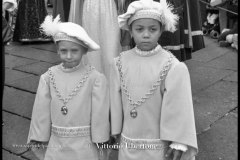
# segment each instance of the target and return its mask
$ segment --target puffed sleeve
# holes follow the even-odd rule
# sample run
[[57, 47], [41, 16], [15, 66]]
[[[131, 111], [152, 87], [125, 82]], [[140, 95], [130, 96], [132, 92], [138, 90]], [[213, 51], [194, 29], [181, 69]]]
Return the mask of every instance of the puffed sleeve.
[[123, 114], [121, 93], [120, 78], [119, 72], [117, 67], [116, 64], [117, 61], [119, 57], [117, 59], [116, 57], [111, 65], [110, 76], [110, 103], [111, 127], [111, 135], [117, 135], [121, 133], [122, 131]]
[[44, 142], [48, 142], [50, 137], [51, 129], [51, 113], [50, 109], [51, 97], [50, 92], [49, 79], [47, 74], [45, 72], [40, 78], [38, 87], [33, 108], [32, 115], [27, 143], [28, 143], [32, 140]]
[[92, 103], [91, 122], [91, 128], [92, 140], [94, 143], [98, 143], [105, 142], [109, 140], [110, 131], [109, 112], [109, 90], [108, 86], [107, 81], [104, 75], [99, 73], [99, 76], [97, 77], [93, 86], [92, 95]]
[[195, 122], [193, 108], [192, 96], [191, 89], [190, 76], [186, 65], [182, 62], [174, 63], [169, 71], [167, 76], [165, 80], [165, 91], [163, 97], [161, 116], [160, 125], [160, 139], [179, 143], [184, 144], [188, 146], [188, 151], [184, 152], [181, 159], [188, 160], [193, 160], [198, 151], [196, 133]]

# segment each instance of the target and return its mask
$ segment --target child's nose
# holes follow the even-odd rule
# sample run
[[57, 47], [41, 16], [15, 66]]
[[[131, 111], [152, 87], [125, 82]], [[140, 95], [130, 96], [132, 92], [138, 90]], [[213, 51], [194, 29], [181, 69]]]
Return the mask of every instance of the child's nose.
[[68, 59], [72, 58], [72, 56], [71, 52], [69, 52], [68, 51], [67, 56]]
[[145, 31], [143, 34], [144, 38], [148, 38], [150, 35], [149, 31]]

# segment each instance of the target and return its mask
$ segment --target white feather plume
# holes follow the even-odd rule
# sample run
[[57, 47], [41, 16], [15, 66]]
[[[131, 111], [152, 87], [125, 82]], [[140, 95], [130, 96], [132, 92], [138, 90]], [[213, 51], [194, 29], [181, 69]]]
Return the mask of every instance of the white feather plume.
[[173, 9], [174, 9], [173, 5], [170, 5], [172, 4], [166, 2], [166, 0], [161, 0], [160, 3], [162, 8], [162, 12], [164, 24], [165, 26], [165, 30], [172, 32], [176, 31], [176, 25], [179, 19], [178, 15], [173, 13]]
[[60, 29], [58, 29], [60, 22], [61, 24], [60, 15], [57, 15], [55, 19], [53, 21], [53, 16], [51, 15], [47, 15], [44, 20], [44, 22], [40, 25], [40, 29], [45, 35], [50, 36], [54, 36], [57, 32], [58, 34], [58, 30]]

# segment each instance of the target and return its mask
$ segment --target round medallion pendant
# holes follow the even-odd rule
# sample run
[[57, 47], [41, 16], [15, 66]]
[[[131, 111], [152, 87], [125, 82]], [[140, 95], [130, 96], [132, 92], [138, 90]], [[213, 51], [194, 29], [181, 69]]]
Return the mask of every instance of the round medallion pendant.
[[61, 111], [63, 115], [66, 115], [68, 112], [68, 110], [66, 106], [62, 106]]
[[130, 112], [130, 116], [133, 118], [136, 118], [137, 116], [137, 110], [136, 109], [132, 109]]

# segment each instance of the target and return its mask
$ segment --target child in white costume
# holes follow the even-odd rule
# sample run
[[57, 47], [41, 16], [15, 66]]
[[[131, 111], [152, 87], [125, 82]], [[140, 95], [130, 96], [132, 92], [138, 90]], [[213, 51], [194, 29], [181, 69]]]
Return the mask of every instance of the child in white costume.
[[193, 160], [198, 150], [192, 99], [190, 79], [189, 73], [185, 64], [179, 61], [168, 51], [163, 49], [157, 42], [163, 31], [168, 31], [173, 32], [176, 30], [175, 26], [178, 20], [178, 16], [172, 12], [172, 7], [163, 0], [160, 2], [155, 2], [151, 0], [139, 0], [131, 3], [128, 8], [126, 13], [118, 17], [119, 24], [120, 28], [129, 30], [136, 44], [135, 48], [121, 53], [119, 57], [115, 58], [112, 67], [110, 83], [111, 119], [111, 133], [115, 138], [119, 135], [121, 135], [118, 160], [167, 160], [171, 159], [176, 160]]
[[105, 76], [97, 71], [92, 66], [85, 64], [83, 64], [81, 60], [83, 55], [87, 53], [88, 50], [96, 50], [100, 47], [92, 40], [90, 38], [82, 27], [76, 24], [70, 22], [62, 23], [58, 15], [53, 21], [52, 16], [47, 16], [41, 27], [44, 33], [49, 36], [52, 36], [56, 44], [62, 63], [52, 67], [45, 73], [41, 75], [32, 113], [32, 117], [28, 139], [28, 143], [33, 144], [40, 144], [43, 142], [48, 142], [47, 148], [44, 160], [98, 160], [100, 156], [98, 147], [95, 143], [102, 143], [108, 141], [110, 132], [109, 115], [109, 94], [107, 82]]

